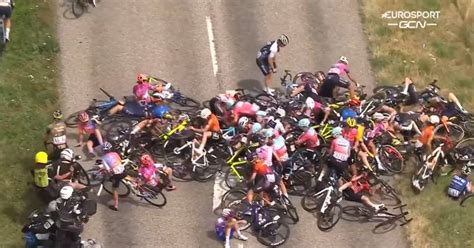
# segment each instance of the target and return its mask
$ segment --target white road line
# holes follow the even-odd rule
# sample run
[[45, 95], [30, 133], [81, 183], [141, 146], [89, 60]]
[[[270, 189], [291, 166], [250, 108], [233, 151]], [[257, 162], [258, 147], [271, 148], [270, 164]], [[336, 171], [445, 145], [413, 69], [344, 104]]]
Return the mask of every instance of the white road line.
[[213, 211], [214, 211], [220, 206], [222, 197], [223, 195], [228, 189], [226, 188], [224, 180], [225, 180], [225, 173], [220, 173], [218, 172], [215, 177], [214, 189], [213, 196]]
[[217, 74], [218, 68], [216, 53], [214, 38], [213, 29], [211, 20], [210, 16], [206, 16], [207, 29], [208, 33], [209, 42], [211, 58], [213, 67], [214, 76], [218, 75]]

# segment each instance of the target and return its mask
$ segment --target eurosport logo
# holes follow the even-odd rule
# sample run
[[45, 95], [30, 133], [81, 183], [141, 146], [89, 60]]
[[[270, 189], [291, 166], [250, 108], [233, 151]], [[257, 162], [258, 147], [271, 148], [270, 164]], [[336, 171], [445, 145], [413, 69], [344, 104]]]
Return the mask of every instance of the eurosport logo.
[[440, 15], [440, 11], [387, 11], [381, 15], [383, 19], [391, 19], [387, 26], [396, 27], [403, 29], [423, 29], [427, 27], [437, 26], [435, 20], [439, 19]]

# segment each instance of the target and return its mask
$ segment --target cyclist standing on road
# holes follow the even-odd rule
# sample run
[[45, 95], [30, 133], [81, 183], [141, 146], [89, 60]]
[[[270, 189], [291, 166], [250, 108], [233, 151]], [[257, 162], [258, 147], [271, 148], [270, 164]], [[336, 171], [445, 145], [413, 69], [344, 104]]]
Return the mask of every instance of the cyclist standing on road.
[[98, 166], [106, 169], [112, 175], [110, 179], [112, 183], [113, 191], [113, 195], [114, 205], [108, 207], [111, 209], [118, 212], [118, 198], [119, 198], [117, 190], [120, 184], [121, 180], [127, 176], [125, 169], [119, 154], [112, 150], [112, 145], [106, 141], [103, 145], [103, 149], [102, 164]]
[[53, 114], [54, 122], [49, 125], [48, 125], [46, 133], [45, 142], [47, 143], [51, 142], [54, 146], [52, 153], [48, 155], [53, 159], [55, 159], [59, 158], [59, 155], [62, 150], [67, 148], [66, 127], [65, 123], [61, 120], [63, 116], [61, 110], [56, 110]]
[[[348, 64], [348, 60], [345, 56], [341, 56], [337, 63], [331, 66], [328, 72], [326, 79], [322, 84], [320, 88], [319, 95], [325, 97], [334, 98], [336, 97], [334, 91], [336, 87], [340, 87], [344, 88], [349, 89], [350, 99], [355, 99], [355, 92], [357, 83], [350, 75]], [[349, 81], [341, 77], [346, 74], [350, 81]]]
[[48, 156], [46, 152], [41, 151], [41, 152], [36, 153], [35, 158], [35, 164], [31, 172], [34, 178], [34, 186], [38, 189], [40, 196], [42, 200], [47, 203], [52, 200], [57, 198], [57, 193], [54, 185], [49, 179], [47, 166], [49, 162], [48, 160]]
[[14, 0], [0, 0], [0, 17], [1, 19], [4, 15], [5, 17], [4, 22], [5, 34], [5, 38], [8, 43], [10, 40], [9, 33], [10, 35], [11, 25], [11, 17], [14, 6]]
[[267, 93], [272, 95], [275, 90], [270, 88], [272, 80], [272, 73], [276, 73], [276, 54], [281, 50], [279, 49], [288, 45], [289, 41], [288, 37], [283, 33], [277, 40], [273, 41], [269, 41], [265, 46], [261, 48], [257, 54], [256, 62], [259, 68], [264, 76], [265, 90]]
[[103, 144], [103, 140], [102, 135], [98, 127], [99, 121], [94, 118], [90, 119], [88, 114], [85, 112], [81, 112], [79, 115], [80, 122], [78, 126], [79, 137], [77, 147], [81, 147], [82, 145], [84, 134], [89, 135], [86, 145], [89, 153], [90, 158], [95, 156], [94, 148], [98, 146]]

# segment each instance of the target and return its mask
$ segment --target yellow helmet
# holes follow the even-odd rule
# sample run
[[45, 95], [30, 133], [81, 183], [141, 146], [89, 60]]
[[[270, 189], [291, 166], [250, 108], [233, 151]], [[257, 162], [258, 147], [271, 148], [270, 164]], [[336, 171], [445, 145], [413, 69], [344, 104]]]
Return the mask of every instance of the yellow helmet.
[[350, 117], [348, 118], [347, 118], [346, 122], [349, 127], [355, 127], [357, 125], [357, 121], [355, 119], [351, 117]]
[[42, 152], [38, 152], [35, 157], [35, 161], [36, 163], [45, 164], [48, 162], [48, 156], [46, 152], [40, 151]]

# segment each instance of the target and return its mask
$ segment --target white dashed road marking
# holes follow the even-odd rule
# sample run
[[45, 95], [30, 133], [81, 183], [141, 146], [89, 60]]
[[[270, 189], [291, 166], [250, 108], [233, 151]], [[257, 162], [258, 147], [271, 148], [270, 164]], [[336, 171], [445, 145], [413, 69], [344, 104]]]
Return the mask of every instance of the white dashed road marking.
[[214, 75], [215, 76], [217, 75], [218, 67], [217, 61], [215, 44], [213, 31], [212, 22], [210, 16], [206, 16], [206, 21], [208, 34], [210, 50], [211, 57]]

